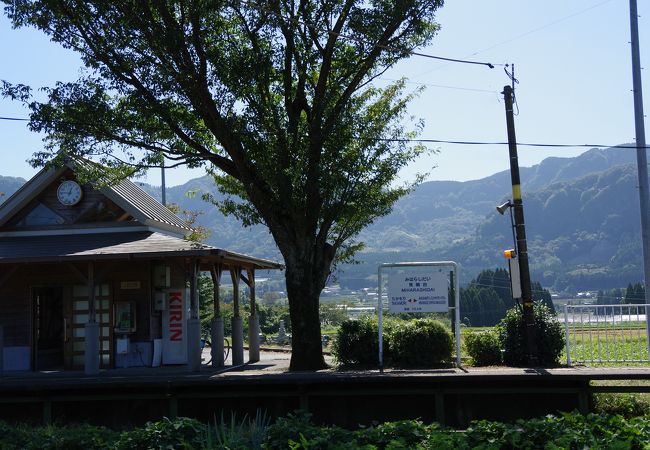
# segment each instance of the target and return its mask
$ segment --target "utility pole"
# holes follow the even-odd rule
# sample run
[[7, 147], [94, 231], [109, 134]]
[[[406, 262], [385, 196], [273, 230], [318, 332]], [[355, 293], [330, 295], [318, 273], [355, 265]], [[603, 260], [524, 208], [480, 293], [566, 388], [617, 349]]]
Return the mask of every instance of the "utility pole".
[[163, 155], [161, 165], [161, 201], [162, 205], [166, 206], [167, 205], [166, 198], [166, 189], [165, 168], [165, 160]]
[[537, 347], [534, 324], [533, 304], [525, 228], [523, 205], [521, 193], [520, 179], [515, 130], [513, 108], [513, 87], [506, 85], [503, 91], [506, 115], [512, 189], [512, 207], [514, 211], [514, 224], [521, 281], [523, 316], [526, 330], [525, 334], [529, 365], [533, 366], [537, 365]]
[[[650, 208], [647, 161], [644, 120], [640, 59], [637, 4], [636, 0], [630, 0], [630, 12], [631, 46], [634, 101], [636, 148], [637, 152], [637, 163], [641, 222], [642, 248], [644, 271], [645, 289], [646, 319], [650, 318], [648, 286], [650, 279]], [[650, 320], [646, 320], [647, 337], [650, 337]], [[648, 353], [650, 358], [650, 339], [648, 339]]]

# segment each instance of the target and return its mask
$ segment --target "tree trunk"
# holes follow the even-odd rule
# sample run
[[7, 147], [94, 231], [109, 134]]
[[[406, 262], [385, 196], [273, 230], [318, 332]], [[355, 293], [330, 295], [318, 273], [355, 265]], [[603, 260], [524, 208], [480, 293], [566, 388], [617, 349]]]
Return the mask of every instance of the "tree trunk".
[[327, 367], [323, 357], [322, 350], [319, 308], [319, 298], [324, 285], [324, 281], [327, 277], [327, 273], [313, 273], [314, 266], [298, 261], [291, 261], [285, 257], [286, 269], [286, 283], [289, 302], [292, 333], [292, 353], [290, 365], [290, 371], [314, 371], [323, 369]]

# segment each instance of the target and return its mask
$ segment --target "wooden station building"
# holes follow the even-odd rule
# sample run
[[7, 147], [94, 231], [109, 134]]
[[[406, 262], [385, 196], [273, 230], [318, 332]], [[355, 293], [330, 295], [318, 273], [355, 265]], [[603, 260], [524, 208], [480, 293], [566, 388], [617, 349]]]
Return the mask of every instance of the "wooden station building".
[[11, 371], [82, 370], [94, 375], [102, 368], [168, 365], [187, 365], [191, 371], [199, 371], [201, 362], [200, 331], [197, 278], [200, 271], [210, 272], [215, 285], [214, 298], [215, 320], [212, 327], [213, 366], [223, 365], [223, 323], [219, 314], [219, 288], [222, 272], [228, 273], [233, 281], [235, 311], [232, 340], [233, 364], [244, 364], [242, 323], [239, 314], [239, 280], [249, 285], [252, 312], [249, 321], [249, 361], [259, 360], [259, 324], [255, 308], [255, 270], [283, 268], [280, 264], [185, 240], [191, 229], [168, 209], [128, 179], [115, 186], [96, 188], [78, 183], [75, 173], [78, 162], [72, 161], [59, 168], [43, 169], [0, 206], [0, 361], [0, 369]]

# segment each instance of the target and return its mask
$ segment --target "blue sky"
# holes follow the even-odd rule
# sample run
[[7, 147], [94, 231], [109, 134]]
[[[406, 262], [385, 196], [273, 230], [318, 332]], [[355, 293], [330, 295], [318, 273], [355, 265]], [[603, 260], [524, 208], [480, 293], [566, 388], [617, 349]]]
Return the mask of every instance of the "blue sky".
[[[552, 0], [544, 2], [525, 0], [492, 1], [448, 0], [439, 13], [440, 33], [430, 46], [419, 51], [432, 55], [514, 65], [519, 83], [516, 90], [519, 113], [515, 119], [518, 142], [614, 145], [634, 141], [634, 125], [630, 54], [629, 4], [627, 0]], [[502, 68], [450, 63], [414, 56], [384, 74], [387, 80], [406, 77], [414, 88], [419, 84], [426, 84], [425, 92], [411, 104], [410, 114], [426, 123], [421, 138], [447, 140], [501, 142], [506, 140], [504, 109], [501, 91], [509, 81]], [[0, 20], [0, 79], [39, 87], [76, 79], [80, 63], [76, 55], [48, 41], [44, 35], [33, 29], [13, 30], [3, 15]], [[430, 172], [429, 180], [467, 180], [481, 178], [508, 168], [508, 151], [506, 146], [476, 146], [442, 144], [433, 146], [440, 153], [423, 158], [402, 173], [407, 180], [417, 172]], [[24, 122], [0, 121], [1, 174], [29, 178], [36, 172], [25, 162], [33, 152], [42, 148], [41, 136], [28, 132]], [[638, 0], [641, 61], [650, 67], [650, 1]], [[543, 149], [520, 146], [520, 164], [528, 167], [549, 156], [576, 156], [588, 149]], [[0, 116], [27, 117], [27, 112], [18, 104], [0, 98]], [[168, 184], [175, 186], [203, 173], [199, 171], [176, 170], [167, 175]], [[647, 116], [649, 108], [650, 74], [643, 70], [644, 108]], [[146, 181], [159, 185], [159, 174], [156, 170]]]

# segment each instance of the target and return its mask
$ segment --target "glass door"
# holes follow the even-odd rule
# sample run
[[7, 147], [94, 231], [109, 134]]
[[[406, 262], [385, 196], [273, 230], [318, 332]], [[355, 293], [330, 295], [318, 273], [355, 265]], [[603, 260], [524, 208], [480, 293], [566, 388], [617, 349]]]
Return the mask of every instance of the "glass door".
[[33, 323], [33, 366], [35, 370], [61, 370], [64, 365], [64, 334], [63, 287], [32, 287]]
[[[73, 369], [83, 369], [85, 361], [85, 326], [88, 321], [89, 313], [88, 286], [84, 285], [74, 285], [72, 295], [67, 309], [66, 320], [66, 367]], [[96, 320], [99, 324], [99, 359], [101, 368], [110, 368], [112, 364], [112, 304], [109, 284], [97, 284], [95, 288], [95, 300]]]

